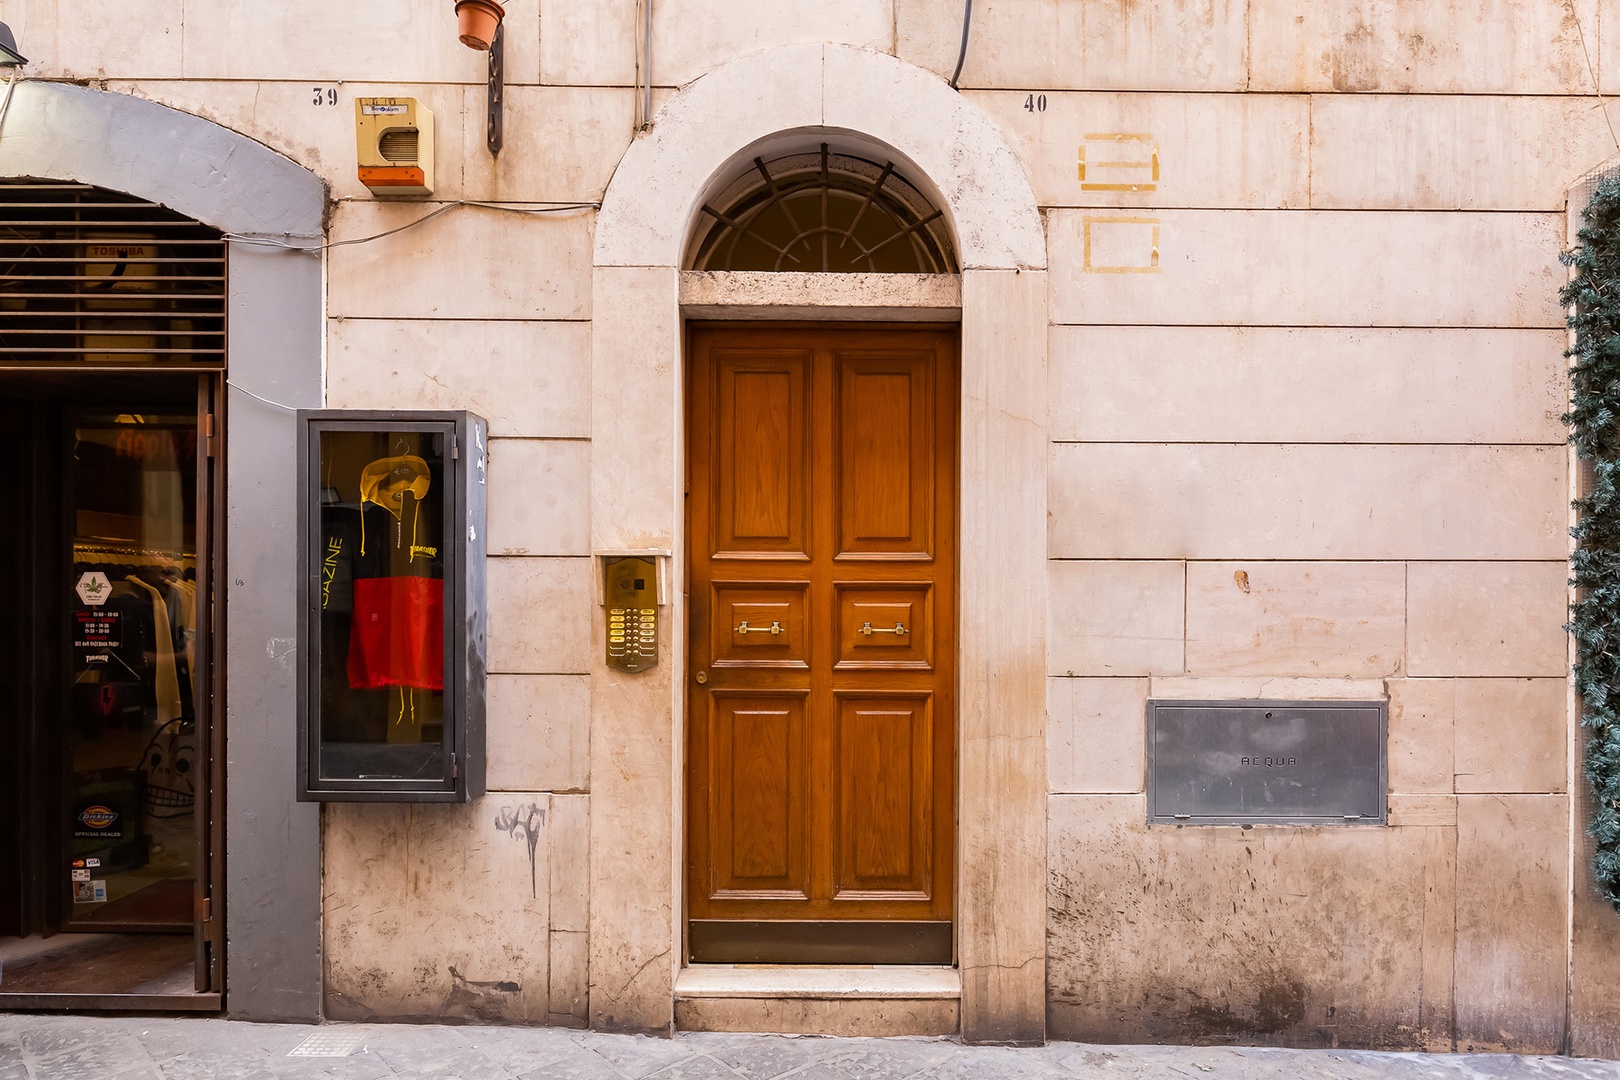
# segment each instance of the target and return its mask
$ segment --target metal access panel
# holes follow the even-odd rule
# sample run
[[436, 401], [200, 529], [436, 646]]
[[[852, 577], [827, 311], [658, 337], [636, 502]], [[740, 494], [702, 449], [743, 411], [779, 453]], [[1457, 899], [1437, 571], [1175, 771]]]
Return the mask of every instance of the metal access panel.
[[1386, 702], [1219, 701], [1149, 701], [1147, 710], [1148, 774], [1148, 822], [1178, 824], [1387, 824]]

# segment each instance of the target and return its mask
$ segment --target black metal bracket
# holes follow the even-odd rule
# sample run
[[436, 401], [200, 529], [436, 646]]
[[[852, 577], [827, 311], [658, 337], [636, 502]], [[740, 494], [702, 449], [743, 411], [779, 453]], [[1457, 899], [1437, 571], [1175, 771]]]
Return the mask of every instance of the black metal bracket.
[[503, 105], [504, 97], [504, 21], [495, 28], [488, 52], [488, 107], [486, 137], [486, 144], [492, 156], [497, 156], [502, 149], [504, 138]]

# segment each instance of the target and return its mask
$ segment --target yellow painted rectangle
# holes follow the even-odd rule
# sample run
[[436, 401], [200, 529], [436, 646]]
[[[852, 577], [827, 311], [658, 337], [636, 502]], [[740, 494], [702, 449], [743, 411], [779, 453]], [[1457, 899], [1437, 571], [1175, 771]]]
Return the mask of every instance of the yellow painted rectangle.
[[1083, 219], [1083, 273], [1160, 273], [1160, 220], [1156, 217], [1108, 215], [1086, 215]]
[[1150, 192], [1155, 190], [1160, 177], [1160, 165], [1157, 140], [1149, 133], [1086, 133], [1078, 151], [1078, 177], [1082, 191]]

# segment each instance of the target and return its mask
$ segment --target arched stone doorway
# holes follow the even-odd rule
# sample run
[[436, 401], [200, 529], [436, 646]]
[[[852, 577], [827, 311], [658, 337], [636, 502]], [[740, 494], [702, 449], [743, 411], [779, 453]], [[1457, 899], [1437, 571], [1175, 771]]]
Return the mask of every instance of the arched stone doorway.
[[[971, 1041], [1039, 1042], [1044, 1037], [1046, 496], [1046, 347], [1045, 243], [1033, 196], [1014, 156], [992, 124], [936, 77], [885, 55], [837, 46], [800, 46], [744, 58], [708, 74], [678, 93], [620, 163], [597, 220], [593, 297], [593, 444], [638, 450], [592, 456], [592, 544], [594, 553], [657, 552], [673, 570], [664, 663], [630, 679], [599, 665], [592, 671], [591, 1012], [593, 1026], [622, 1030], [669, 1030], [684, 938], [681, 757], [689, 677], [685, 629], [683, 331], [686, 317], [909, 321], [960, 319], [959, 557], [956, 920], [961, 1032]], [[757, 156], [769, 158], [823, 143], [896, 161], [950, 221], [960, 278], [852, 283], [827, 275], [772, 274], [729, 283], [684, 276], [680, 268], [702, 204]]]

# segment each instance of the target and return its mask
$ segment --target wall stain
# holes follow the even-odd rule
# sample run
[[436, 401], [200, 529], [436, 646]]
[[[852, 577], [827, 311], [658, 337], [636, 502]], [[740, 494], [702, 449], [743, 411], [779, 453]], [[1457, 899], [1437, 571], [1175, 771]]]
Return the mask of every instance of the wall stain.
[[[1354, 1046], [1390, 1050], [1421, 1050], [1433, 1044], [1431, 1032], [1416, 1030], [1399, 1010], [1382, 1001], [1366, 1002], [1364, 984], [1388, 985], [1398, 972], [1387, 955], [1361, 957], [1347, 1003], [1343, 987], [1326, 982], [1333, 958], [1345, 955], [1347, 927], [1301, 915], [1302, 895], [1277, 891], [1273, 851], [1264, 850], [1257, 834], [1234, 831], [1204, 840], [1205, 854], [1218, 853], [1216, 870], [1227, 886], [1212, 889], [1210, 878], [1171, 872], [1142, 862], [1136, 838], [1123, 830], [1088, 843], [1082, 860], [1059, 839], [1047, 879], [1048, 1021], [1053, 1037], [1100, 1041], [1210, 1045]], [[1187, 946], [1166, 954], [1148, 939], [1162, 931]], [[1175, 852], [1183, 847], [1178, 834], [1156, 832], [1149, 837]], [[1154, 957], [1145, 972], [1130, 965], [1142, 962], [1147, 950]], [[1352, 909], [1361, 897], [1353, 894], [1336, 898]], [[1398, 907], [1379, 916], [1387, 921], [1408, 912]]]
[[451, 977], [452, 987], [442, 1006], [442, 1015], [469, 1018], [493, 1023], [505, 1020], [509, 1014], [511, 1002], [505, 995], [521, 993], [521, 984], [511, 981], [478, 981], [466, 979], [453, 964], [447, 969]]
[[1305, 1019], [1307, 990], [1303, 982], [1296, 980], [1274, 982], [1261, 986], [1250, 1008], [1235, 1009], [1232, 1005], [1201, 1002], [1191, 1005], [1188, 1011], [1188, 1034], [1196, 1038], [1274, 1034], [1293, 1028]]
[[1364, 23], [1345, 33], [1341, 47], [1332, 54], [1332, 82], [1334, 90], [1342, 92], [1368, 91], [1377, 89], [1378, 47], [1374, 30]]

